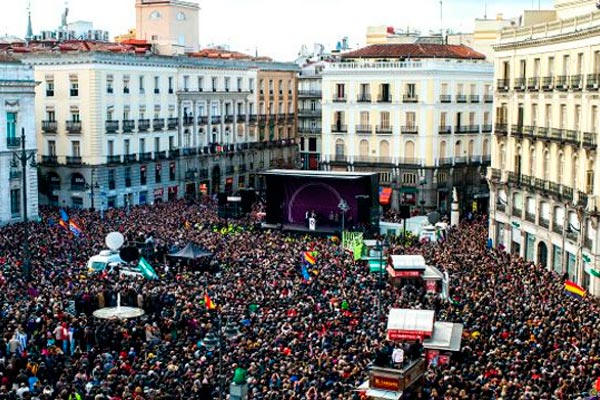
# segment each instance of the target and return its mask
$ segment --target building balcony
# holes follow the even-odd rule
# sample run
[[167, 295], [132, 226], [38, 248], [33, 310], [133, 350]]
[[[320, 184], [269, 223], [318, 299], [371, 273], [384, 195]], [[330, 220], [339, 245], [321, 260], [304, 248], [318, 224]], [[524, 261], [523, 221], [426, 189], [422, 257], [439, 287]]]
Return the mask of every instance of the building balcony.
[[356, 134], [365, 134], [369, 135], [372, 134], [372, 126], [370, 125], [357, 125], [356, 124], [355, 129]]
[[130, 119], [128, 120], [123, 120], [123, 133], [132, 133], [135, 128], [135, 121]]
[[482, 125], [482, 132], [485, 133], [491, 133], [493, 129], [493, 126], [490, 124], [486, 124]]
[[19, 137], [7, 137], [6, 139], [6, 143], [8, 148], [17, 148], [21, 147], [21, 138]]
[[447, 126], [443, 125], [445, 126], [439, 126], [438, 131], [439, 134], [442, 135], [451, 134], [452, 132], [452, 128], [451, 126]]
[[155, 131], [160, 131], [164, 129], [165, 123], [165, 122], [164, 118], [154, 118], [152, 122], [154, 132]]
[[138, 122], [138, 131], [143, 132], [148, 131], [150, 128], [150, 119], [139, 119]]
[[335, 124], [331, 126], [331, 132], [334, 133], [347, 133], [347, 125]]
[[551, 222], [547, 219], [543, 219], [545, 218], [540, 217], [538, 224], [541, 228], [542, 227], [546, 229], [549, 229], [550, 223]]
[[179, 124], [178, 118], [174, 117], [171, 117], [167, 119], [167, 128], [168, 130], [172, 130], [177, 128]]
[[521, 218], [522, 216], [522, 209], [515, 207], [513, 207], [511, 211], [512, 211], [512, 215], [516, 217]]
[[555, 77], [554, 83], [555, 85], [555, 89], [561, 91], [565, 91], [569, 89], [569, 83], [568, 76], [564, 75], [560, 75]]
[[377, 126], [376, 127], [376, 133], [378, 134], [382, 134], [389, 135], [393, 133], [393, 127], [389, 125], [379, 125]]
[[105, 127], [106, 133], [115, 133], [118, 131], [119, 127], [119, 121], [118, 121], [109, 120], [105, 121]]
[[462, 94], [458, 94], [457, 96], [456, 94], [456, 102], [459, 103], [467, 103], [467, 95]]
[[81, 166], [82, 164], [82, 157], [80, 156], [67, 156], [66, 159], [66, 165], [69, 166]]
[[443, 94], [445, 95], [440, 95], [440, 102], [443, 103], [451, 103], [452, 101], [452, 97], [451, 95]]
[[107, 157], [107, 164], [120, 164], [121, 162], [121, 156], [119, 155], [110, 155], [108, 156]]
[[210, 121], [211, 119], [211, 124], [220, 124], [221, 122], [221, 116], [211, 116]]
[[150, 152], [142, 152], [144, 153], [139, 153], [139, 158], [140, 162], [144, 162], [151, 161], [152, 159], [152, 153]]
[[418, 126], [414, 125], [408, 125], [406, 126], [402, 126], [401, 129], [401, 133], [404, 134], [418, 134], [419, 130]]
[[494, 129], [494, 133], [498, 136], [507, 136], [508, 132], [508, 125], [505, 123], [496, 123]]
[[542, 79], [542, 90], [546, 92], [550, 92], [550, 91], [554, 90], [554, 77], [550, 76], [544, 76]]
[[438, 159], [438, 164], [441, 166], [452, 166], [454, 163], [454, 158], [452, 157], [443, 157]]
[[191, 116], [184, 116], [182, 119], [183, 126], [189, 126], [193, 125], [194, 121], [194, 120], [193, 116], [189, 115]]
[[418, 100], [418, 95], [412, 94], [407, 94], [403, 95], [403, 103], [418, 103], [419, 99]]
[[398, 158], [397, 161], [398, 165], [402, 166], [411, 167], [418, 167], [422, 165], [423, 161], [422, 159], [418, 158]]
[[454, 133], [457, 134], [466, 134], [470, 133], [469, 128], [468, 126], [464, 125], [460, 126], [455, 126], [454, 129]]
[[583, 139], [582, 141], [583, 147], [590, 149], [596, 149], [597, 147], [597, 140], [596, 142], [597, 133], [593, 132], [583, 132]]
[[469, 102], [472, 103], [479, 103], [480, 101], [480, 96], [478, 95], [469, 95]]
[[489, 171], [489, 179], [494, 182], [500, 182], [502, 178], [502, 172], [500, 169], [494, 168], [490, 168]]
[[570, 88], [574, 91], [579, 91], [583, 89], [583, 75], [571, 75], [570, 78]]
[[236, 122], [239, 123], [245, 123], [246, 121], [246, 115], [244, 114], [238, 114], [236, 118]]
[[56, 155], [43, 155], [41, 156], [42, 164], [49, 165], [58, 165], [58, 159]]
[[550, 130], [546, 127], [537, 127], [534, 132], [534, 136], [538, 139], [545, 140], [550, 138], [549, 131]]
[[179, 149], [172, 149], [168, 151], [168, 158], [171, 159], [175, 159], [175, 158], [179, 157], [180, 153]]
[[137, 161], [137, 155], [135, 154], [127, 154], [125, 155], [124, 156], [124, 163], [133, 163]]
[[525, 220], [529, 222], [534, 223], [536, 222], [536, 217], [535, 213], [525, 212]]
[[522, 92], [523, 91], [525, 91], [526, 85], [526, 78], [524, 77], [514, 78], [514, 87], [513, 85], [514, 90]]
[[539, 87], [540, 81], [539, 77], [532, 77], [527, 79], [527, 89], [532, 91], [539, 90]]
[[587, 76], [586, 83], [586, 90], [593, 91], [597, 91], [600, 85], [600, 74], [596, 73], [592, 74], [588, 74]]
[[42, 122], [42, 132], [45, 133], [57, 133], [57, 122], [55, 121], [45, 120], [43, 121]]
[[198, 115], [197, 120], [198, 125], [207, 125], [208, 123], [208, 116], [199, 116]]
[[376, 164], [392, 164], [394, 160], [390, 157], [370, 156], [354, 156], [353, 158], [353, 162], [355, 163]]
[[320, 90], [298, 90], [298, 97], [313, 98], [321, 98], [322, 94], [322, 91]]
[[301, 126], [297, 128], [297, 132], [299, 133], [314, 134], [320, 134], [321, 132], [321, 127], [319, 126], [311, 127], [305, 126]]
[[499, 212], [506, 213], [506, 205], [502, 203], [497, 203], [496, 206], [496, 211]]
[[563, 221], [559, 222], [555, 220], [552, 227], [552, 231], [555, 233], [562, 235], [564, 230], [564, 225], [563, 227], [562, 222]]
[[534, 126], [523, 126], [522, 131], [523, 129], [523, 136], [528, 138], [533, 139], [534, 138], [535, 128]]
[[484, 103], [493, 103], [493, 95], [489, 95], [490, 94], [482, 96], [484, 97]]
[[516, 124], [512, 124], [511, 127], [511, 136], [516, 137], [523, 137], [523, 125]]
[[500, 92], [508, 92], [509, 90], [509, 86], [510, 80], [508, 79], [498, 79], [497, 82], [497, 90]]
[[66, 129], [68, 134], [81, 134], [82, 130], [82, 125], [80, 121], [66, 121]]
[[378, 97], [377, 102], [380, 103], [390, 103], [392, 102], [392, 98], [391, 94], [386, 94], [388, 95], [382, 94], [381, 93]]
[[333, 102], [345, 102], [347, 101], [347, 97], [344, 95], [334, 95], [334, 97], [332, 99]]
[[256, 114], [249, 114], [248, 117], [249, 122], [252, 123], [256, 123], [258, 119], [258, 115]]
[[167, 152], [164, 150], [162, 151], [155, 152], [154, 156], [156, 160], [165, 160], [167, 157]]
[[468, 157], [462, 156], [456, 156], [458, 157], [454, 157], [454, 165], [465, 165], [467, 164], [469, 160]]
[[225, 123], [233, 123], [234, 121], [234, 116], [232, 115], [225, 115], [224, 120]]
[[356, 101], [359, 103], [369, 103], [372, 101], [371, 96], [370, 94], [359, 94]]

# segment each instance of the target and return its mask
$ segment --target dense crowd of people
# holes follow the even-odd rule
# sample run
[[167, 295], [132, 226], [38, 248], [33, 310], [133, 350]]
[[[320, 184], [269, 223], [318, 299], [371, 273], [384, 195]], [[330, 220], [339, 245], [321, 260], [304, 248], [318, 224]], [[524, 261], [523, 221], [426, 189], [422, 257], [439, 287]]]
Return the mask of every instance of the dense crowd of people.
[[[84, 232], [78, 237], [60, 227], [58, 209], [42, 209], [40, 222], [30, 222], [31, 279], [25, 279], [22, 266], [23, 225], [17, 224], [0, 228], [0, 399], [209, 399], [227, 391], [236, 368], [246, 369], [250, 399], [360, 399], [361, 393], [354, 390], [368, 378], [367, 371], [376, 351], [385, 345], [386, 311], [391, 307], [436, 309], [437, 319], [465, 324], [461, 351], [446, 365], [427, 368], [423, 391], [412, 398], [441, 399], [575, 399], [590, 391], [600, 375], [599, 338], [596, 332], [599, 307], [593, 298], [575, 299], [563, 295], [560, 275], [486, 246], [486, 222], [482, 217], [456, 227], [441, 244], [408, 243], [388, 237], [386, 253], [423, 254], [430, 263], [451, 274], [451, 302], [427, 295], [420, 285], [380, 286], [378, 277], [333, 240], [257, 229], [253, 223], [260, 210], [241, 220], [228, 221], [218, 217], [214, 203], [207, 200], [199, 202], [181, 201], [106, 211], [102, 216], [95, 212], [67, 210]], [[121, 231], [129, 244], [153, 241], [146, 256], [160, 276], [159, 280], [88, 273], [85, 262], [105, 247], [103, 238], [111, 231]], [[95, 309], [116, 305], [118, 293], [124, 304], [144, 308], [144, 317], [130, 320], [102, 320], [91, 316]], [[215, 254], [206, 265], [174, 261], [166, 255], [192, 242]], [[222, 341], [222, 351], [202, 344], [205, 337], [235, 322], [240, 334]], [[309, 268], [310, 280], [301, 273], [301, 254], [313, 250], [317, 263]], [[216, 307], [208, 310], [205, 294]]]

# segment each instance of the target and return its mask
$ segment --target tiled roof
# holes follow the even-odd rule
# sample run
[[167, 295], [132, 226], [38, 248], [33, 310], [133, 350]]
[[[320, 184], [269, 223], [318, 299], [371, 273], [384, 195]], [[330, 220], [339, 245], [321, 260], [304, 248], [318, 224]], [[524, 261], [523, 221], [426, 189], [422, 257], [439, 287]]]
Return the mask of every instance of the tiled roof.
[[372, 45], [340, 55], [343, 59], [364, 58], [441, 58], [464, 59], [486, 59], [484, 55], [464, 45], [453, 45], [431, 44], [422, 43], [424, 44], [378, 44]]

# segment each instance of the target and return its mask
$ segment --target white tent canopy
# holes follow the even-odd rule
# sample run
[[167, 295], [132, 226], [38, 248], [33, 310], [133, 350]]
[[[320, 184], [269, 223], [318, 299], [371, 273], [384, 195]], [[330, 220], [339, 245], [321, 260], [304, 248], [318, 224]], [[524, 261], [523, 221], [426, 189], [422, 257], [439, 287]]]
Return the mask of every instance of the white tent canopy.
[[432, 310], [393, 309], [391, 309], [388, 316], [387, 333], [388, 339], [393, 340], [422, 340], [433, 335], [435, 312]]
[[437, 268], [433, 266], [426, 266], [426, 267], [422, 277], [425, 280], [433, 280], [440, 281], [444, 279], [444, 276], [442, 272]]
[[390, 264], [394, 270], [425, 270], [426, 264], [424, 257], [420, 255], [390, 255]]
[[462, 338], [463, 325], [458, 323], [444, 322], [435, 322], [434, 329], [432, 337], [424, 340], [423, 347], [427, 349], [449, 351], [455, 352], [460, 351]]

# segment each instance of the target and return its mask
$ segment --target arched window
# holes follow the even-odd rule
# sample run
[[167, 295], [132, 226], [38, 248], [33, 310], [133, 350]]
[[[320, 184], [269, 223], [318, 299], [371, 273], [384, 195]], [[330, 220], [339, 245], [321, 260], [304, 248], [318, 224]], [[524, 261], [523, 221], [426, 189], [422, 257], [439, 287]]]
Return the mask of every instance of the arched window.
[[361, 157], [365, 157], [369, 155], [369, 142], [366, 140], [364, 139], [360, 141], [359, 148], [359, 154]]
[[454, 150], [454, 157], [461, 157], [462, 151], [461, 141], [459, 140], [455, 143]]
[[543, 179], [548, 181], [550, 177], [550, 173], [549, 169], [550, 163], [550, 152], [546, 149], [544, 152], [543, 167], [542, 165], [543, 175]]
[[561, 184], [563, 180], [563, 174], [565, 166], [565, 163], [564, 154], [561, 152], [558, 157], [558, 162], [556, 166], [556, 183]]
[[413, 160], [415, 159], [415, 146], [414, 142], [410, 141], [407, 141], [405, 144], [405, 150], [404, 155], [406, 159]]
[[487, 156], [489, 153], [489, 143], [488, 139], [484, 139], [483, 143], [482, 154], [483, 156]]
[[379, 144], [379, 156], [382, 157], [390, 157], [390, 149], [389, 142], [386, 140], [382, 140]]
[[536, 165], [536, 152], [535, 147], [532, 147], [530, 150], [529, 165], [529, 176], [535, 176]]
[[469, 142], [468, 147], [468, 155], [470, 159], [473, 156], [474, 152], [474, 141], [472, 138]]
[[335, 154], [336, 158], [340, 157], [343, 158], [345, 154], [345, 144], [343, 139], [337, 139], [335, 143]]
[[572, 161], [571, 172], [571, 181], [570, 183], [574, 189], [578, 187], [578, 171], [579, 161], [577, 156], [574, 156]]
[[442, 158], [446, 158], [446, 151], [447, 153], [446, 145], [446, 141], [441, 141], [440, 145], [439, 154], [439, 158], [444, 159]]
[[586, 173], [585, 190], [586, 194], [593, 194], [594, 186], [594, 161], [589, 159], [588, 166]]

